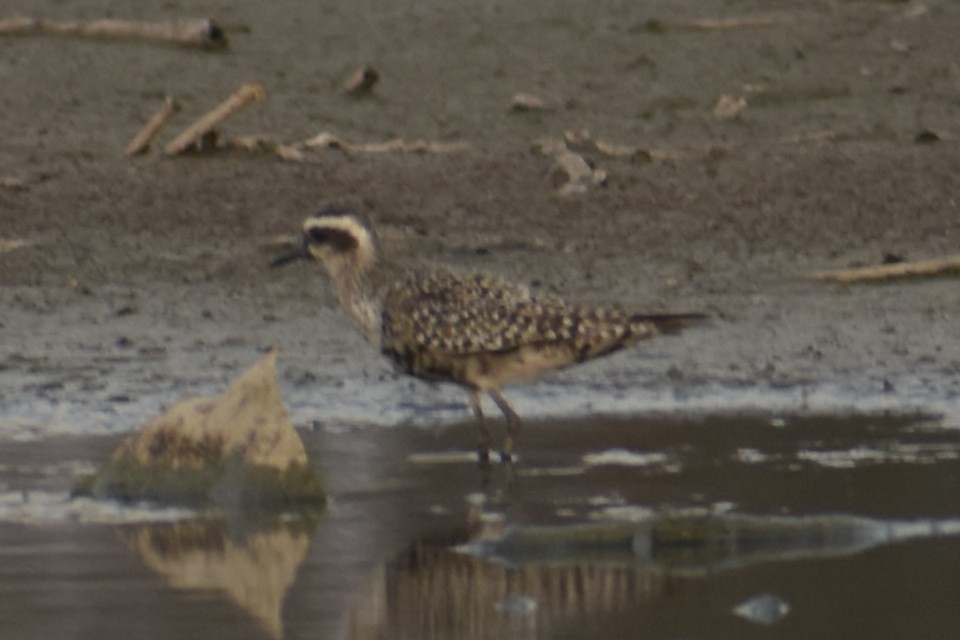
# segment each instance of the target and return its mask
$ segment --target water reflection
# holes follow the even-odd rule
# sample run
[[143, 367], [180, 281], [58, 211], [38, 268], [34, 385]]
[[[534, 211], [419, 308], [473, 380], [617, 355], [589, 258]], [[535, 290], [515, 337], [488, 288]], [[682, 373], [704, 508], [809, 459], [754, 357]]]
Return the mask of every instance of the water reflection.
[[841, 514], [805, 517], [684, 514], [670, 513], [637, 523], [614, 522], [548, 526], [507, 526], [495, 538], [479, 539], [454, 547], [419, 543], [376, 569], [358, 596], [347, 624], [347, 640], [394, 638], [504, 638], [532, 639], [562, 635], [563, 628], [590, 620], [597, 624], [616, 615], [638, 611], [669, 595], [678, 580], [707, 579], [724, 572], [760, 564], [845, 557], [881, 546], [926, 538], [960, 536], [960, 520], [889, 521]]
[[460, 638], [466, 640], [500, 637], [521, 639], [542, 637], [549, 626], [559, 624], [565, 616], [598, 616], [624, 610], [651, 599], [664, 588], [664, 574], [643, 567], [592, 564], [561, 566], [534, 565], [519, 567], [508, 567], [447, 548], [417, 545], [398, 558], [377, 568], [368, 583], [358, 595], [357, 603], [350, 616], [346, 637], [350, 640], [367, 640], [377, 638]]
[[118, 534], [148, 567], [160, 575], [169, 586], [179, 589], [210, 590], [222, 592], [249, 614], [272, 638], [281, 638], [283, 634], [281, 615], [283, 601], [308, 550], [314, 522], [308, 520], [280, 521], [257, 523], [223, 519], [199, 519], [166, 523], [119, 527]]

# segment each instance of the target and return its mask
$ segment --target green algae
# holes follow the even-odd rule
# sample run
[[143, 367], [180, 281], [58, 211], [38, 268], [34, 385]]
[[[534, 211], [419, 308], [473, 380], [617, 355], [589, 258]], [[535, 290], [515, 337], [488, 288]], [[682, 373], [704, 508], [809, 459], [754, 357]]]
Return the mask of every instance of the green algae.
[[95, 474], [81, 479], [73, 488], [73, 495], [130, 502], [147, 501], [165, 505], [204, 508], [279, 511], [322, 508], [325, 503], [325, 493], [321, 483], [309, 465], [295, 464], [284, 470], [245, 463], [235, 458], [230, 458], [224, 461], [211, 460], [199, 465], [173, 465], [167, 462], [142, 464], [124, 460], [110, 460]]

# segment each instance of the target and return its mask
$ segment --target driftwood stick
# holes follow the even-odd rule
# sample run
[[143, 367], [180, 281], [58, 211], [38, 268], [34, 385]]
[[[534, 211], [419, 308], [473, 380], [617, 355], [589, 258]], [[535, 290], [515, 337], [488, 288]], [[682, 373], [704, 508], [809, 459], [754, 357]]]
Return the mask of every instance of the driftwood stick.
[[251, 83], [242, 86], [232, 95], [219, 105], [196, 121], [167, 144], [164, 150], [167, 155], [177, 155], [184, 152], [220, 124], [247, 106], [264, 98], [265, 94], [263, 87], [258, 83]]
[[467, 151], [472, 147], [469, 143], [454, 141], [449, 142], [439, 141], [429, 141], [420, 139], [408, 140], [401, 138], [394, 138], [384, 142], [364, 143], [350, 143], [329, 132], [325, 131], [301, 143], [300, 146], [312, 149], [339, 149], [346, 153], [391, 153], [389, 152], [440, 154]]
[[960, 254], [943, 258], [864, 267], [829, 271], [814, 272], [811, 277], [823, 281], [845, 283], [868, 282], [911, 277], [927, 277], [946, 274], [952, 272], [960, 272]]
[[69, 35], [98, 38], [139, 39], [182, 45], [216, 48], [225, 46], [227, 41], [223, 30], [210, 19], [201, 19], [170, 22], [150, 23], [111, 19], [105, 19], [89, 21], [58, 21], [39, 18], [13, 17], [0, 20], [0, 35]]
[[123, 152], [127, 156], [132, 156], [142, 153], [148, 149], [153, 139], [180, 108], [179, 104], [174, 101], [171, 96], [167, 96], [161, 109], [152, 116], [144, 126], [129, 143]]
[[767, 15], [769, 16], [755, 16], [713, 19], [709, 18], [696, 20], [686, 25], [693, 29], [706, 30], [727, 30], [743, 28], [749, 28], [773, 26], [788, 23], [788, 19], [781, 16]]

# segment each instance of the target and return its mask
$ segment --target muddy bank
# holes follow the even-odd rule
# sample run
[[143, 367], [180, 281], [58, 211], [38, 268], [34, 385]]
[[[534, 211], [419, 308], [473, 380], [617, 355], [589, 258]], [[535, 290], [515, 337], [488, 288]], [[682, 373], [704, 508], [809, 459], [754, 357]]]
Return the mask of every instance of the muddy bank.
[[[960, 334], [955, 279], [840, 288], [806, 279], [816, 269], [950, 254], [958, 244], [955, 66], [951, 63], [960, 11], [950, 2], [789, 2], [773, 12], [754, 3], [554, 3], [550, 8], [438, 3], [390, 7], [371, 2], [315, 8], [299, 2], [146, 8], [115, 2], [11, 2], [4, 10], [67, 19], [112, 16], [148, 20], [184, 19], [188, 10], [207, 12], [221, 23], [231, 44], [223, 51], [61, 37], [4, 37], [1, 41], [0, 239], [25, 243], [0, 254], [0, 388], [7, 430], [126, 431], [184, 392], [207, 392], [234, 376], [258, 349], [280, 346], [284, 381], [297, 421], [428, 422], [462, 416], [459, 395], [398, 381], [329, 311], [330, 294], [308, 264], [278, 275], [265, 268], [264, 240], [294, 230], [303, 214], [331, 202], [357, 207], [375, 218], [393, 252], [494, 270], [585, 301], [614, 301], [634, 309], [703, 308], [717, 316], [713, 326], [632, 352], [513, 395], [522, 413], [537, 416], [664, 410], [927, 411], [956, 417]], [[123, 146], [169, 93], [184, 106], [168, 136], [252, 79], [264, 85], [267, 98], [222, 127], [225, 135], [262, 134], [290, 143], [326, 131], [360, 143], [400, 138], [469, 143], [467, 151], [443, 154], [310, 152], [298, 163], [259, 153], [228, 152], [204, 157], [121, 156]], [[574, 197], [558, 197], [555, 161], [531, 150], [536, 140], [581, 128], [600, 141], [651, 151], [623, 158], [586, 154], [606, 176], [605, 184]], [[339, 85], [363, 63], [378, 69], [380, 81], [366, 100], [343, 95]], [[510, 99], [520, 91], [541, 97], [548, 110], [511, 112]], [[718, 117], [715, 107], [723, 95], [747, 105], [732, 117]], [[697, 26], [713, 17], [731, 19], [723, 28]]]

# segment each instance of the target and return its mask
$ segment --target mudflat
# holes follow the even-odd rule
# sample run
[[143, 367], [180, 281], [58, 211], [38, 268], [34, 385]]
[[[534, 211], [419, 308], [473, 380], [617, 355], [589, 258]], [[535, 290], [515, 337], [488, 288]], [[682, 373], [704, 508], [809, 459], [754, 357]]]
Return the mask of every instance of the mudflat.
[[[107, 414], [170, 387], [221, 384], [254, 359], [253, 351], [277, 344], [286, 358], [287, 375], [322, 390], [333, 380], [380, 377], [388, 369], [364, 353], [332, 311], [329, 290], [310, 264], [281, 273], [266, 269], [272, 236], [295, 233], [304, 214], [329, 205], [355, 207], [376, 221], [392, 253], [492, 270], [586, 302], [616, 302], [631, 309], [705, 309], [716, 316], [712, 327], [646, 348], [615, 363], [633, 381], [666, 389], [713, 386], [732, 392], [793, 390], [791, 404], [826, 389], [822, 405], [893, 407], [955, 404], [960, 366], [960, 329], [955, 280], [904, 281], [882, 286], [839, 287], [810, 280], [813, 270], [951, 255], [958, 245], [956, 65], [951, 62], [960, 10], [950, 2], [738, 2], [552, 3], [548, 6], [436, 2], [319, 4], [242, 2], [145, 7], [129, 2], [11, 2], [4, 12], [67, 20], [107, 17], [152, 21], [211, 17], [224, 29], [230, 46], [217, 52], [137, 41], [13, 35], [1, 39], [0, 238], [26, 244], [0, 254], [3, 404], [101, 400]], [[166, 158], [161, 148], [174, 134], [247, 82], [261, 82], [267, 97], [220, 127], [222, 138], [258, 134], [292, 145], [326, 131], [355, 144], [398, 139], [466, 143], [466, 150], [437, 153], [347, 153], [334, 149], [305, 150], [301, 162], [268, 153], [234, 151]], [[607, 178], [580, 195], [558, 196], [564, 176], [553, 159], [534, 150], [540, 140], [585, 130], [593, 141], [634, 150], [629, 155], [582, 152]], [[127, 159], [121, 151], [168, 94], [183, 107], [147, 155]], [[371, 97], [345, 96], [341, 85], [365, 63], [380, 73]], [[510, 107], [516, 93], [533, 94], [546, 104], [543, 110], [517, 111]], [[117, 363], [132, 359], [142, 363], [134, 374]]]

